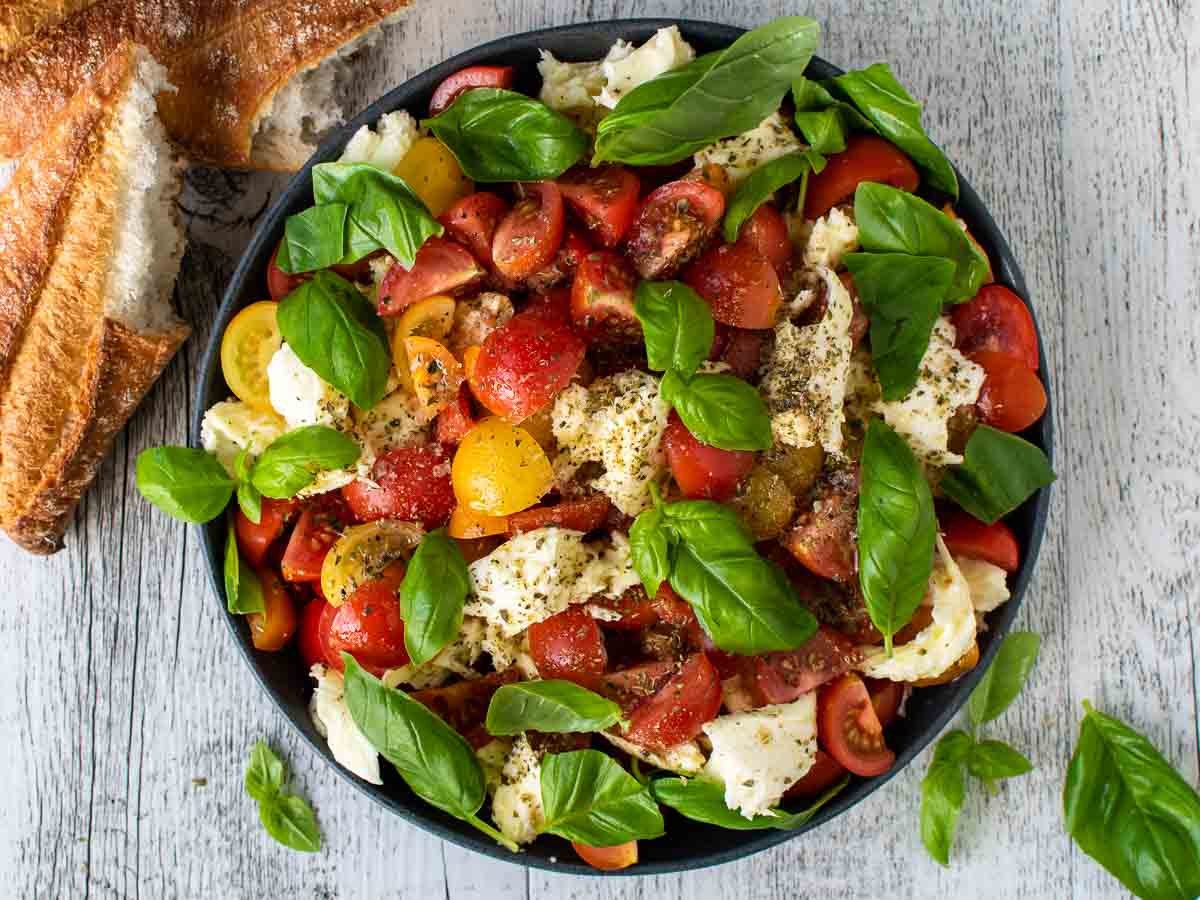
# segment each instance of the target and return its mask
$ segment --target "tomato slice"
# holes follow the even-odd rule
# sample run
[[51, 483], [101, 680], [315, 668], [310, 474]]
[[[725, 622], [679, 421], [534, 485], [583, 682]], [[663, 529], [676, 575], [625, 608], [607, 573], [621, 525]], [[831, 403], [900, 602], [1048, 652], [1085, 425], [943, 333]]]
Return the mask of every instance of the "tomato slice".
[[956, 512], [945, 518], [941, 528], [946, 545], [953, 556], [984, 560], [1011, 573], [1019, 569], [1019, 547], [1015, 534], [1004, 522], [997, 522], [990, 525], [980, 522], [965, 512]]
[[720, 449], [701, 442], [683, 424], [676, 413], [672, 410], [663, 437], [663, 447], [674, 478], [686, 498], [725, 501], [735, 495], [738, 485], [754, 466], [756, 453], [749, 451], [733, 451]]
[[466, 737], [475, 749], [489, 742], [491, 738], [483, 728], [488, 707], [495, 691], [503, 685], [518, 681], [518, 675], [514, 669], [501, 673], [492, 673], [474, 680], [465, 680], [449, 686], [416, 691], [411, 694], [412, 698], [420, 702], [444, 720], [459, 733]]
[[1036, 330], [1029, 308], [1015, 293], [1002, 285], [992, 284], [983, 287], [974, 298], [953, 308], [950, 315], [956, 330], [956, 347], [968, 356], [980, 351], [992, 351], [1004, 353], [1020, 358], [1030, 369], [1036, 371], [1040, 362]]
[[445, 229], [447, 235], [467, 247], [478, 262], [489, 269], [493, 268], [492, 245], [496, 229], [509, 210], [509, 204], [497, 194], [483, 191], [471, 194], [455, 204], [438, 218]]
[[397, 592], [405, 574], [403, 563], [395, 562], [387, 567], [379, 578], [363, 583], [324, 620], [326, 632], [323, 642], [327, 655], [331, 653], [339, 660], [341, 652], [347, 652], [364, 668], [378, 676], [388, 669], [405, 665], [409, 659], [404, 643], [404, 629]]
[[813, 764], [807, 773], [784, 793], [784, 799], [791, 798], [815, 799], [841, 780], [846, 775], [846, 769], [824, 750], [818, 748]]
[[637, 211], [640, 188], [639, 177], [630, 169], [615, 164], [595, 168], [575, 167], [557, 180], [565, 201], [580, 218], [595, 241], [605, 248], [611, 249], [617, 245], [631, 226]]
[[858, 498], [857, 475], [839, 474], [820, 480], [814, 490], [812, 507], [798, 515], [794, 529], [783, 538], [784, 546], [811, 572], [821, 577], [845, 583], [852, 582], [857, 571], [855, 539], [857, 523], [857, 502]]
[[299, 505], [297, 500], [279, 500], [263, 497], [260, 520], [257, 524], [250, 521], [238, 507], [235, 511], [235, 534], [240, 551], [255, 568], [263, 565], [271, 544], [281, 536], [287, 523], [294, 515]]
[[455, 400], [451, 402], [438, 413], [435, 425], [435, 438], [440, 443], [453, 446], [458, 444], [474, 426], [476, 422], [470, 399], [470, 386], [464, 382], [460, 387]]
[[277, 259], [282, 243], [282, 239], [273, 252], [268, 264], [266, 277], [268, 292], [273, 301], [280, 301], [307, 280], [307, 276], [303, 274], [291, 274], [283, 272], [277, 264]]
[[477, 65], [464, 68], [449, 76], [440, 83], [431, 96], [429, 107], [429, 115], [433, 117], [438, 115], [451, 105], [458, 96], [469, 90], [482, 87], [506, 89], [511, 89], [514, 82], [514, 70], [512, 66]]
[[446, 522], [456, 504], [450, 477], [450, 453], [440, 443], [429, 444], [392, 450], [379, 457], [372, 468], [371, 480], [358, 479], [342, 488], [342, 494], [358, 522], [368, 522], [384, 518], [421, 522], [428, 528], [438, 527]]
[[563, 240], [565, 217], [562, 195], [557, 185], [551, 181], [524, 183], [521, 187], [524, 195], [498, 225], [493, 241], [492, 256], [494, 264], [499, 273], [506, 278], [519, 281], [539, 271], [552, 262]]
[[298, 648], [307, 669], [318, 663], [326, 663], [327, 657], [325, 646], [321, 633], [321, 619], [325, 609], [328, 605], [322, 597], [316, 596], [309, 600], [301, 610], [297, 641]]
[[725, 211], [725, 196], [720, 190], [703, 181], [685, 178], [664, 185], [651, 192], [642, 203], [627, 234], [626, 252], [638, 273], [643, 279], [661, 279], [670, 277], [701, 251], [715, 231]]
[[891, 143], [874, 134], [859, 133], [849, 137], [845, 151], [829, 156], [825, 167], [820, 173], [810, 175], [805, 196], [804, 215], [806, 219], [815, 219], [825, 214], [834, 206], [851, 199], [859, 183], [866, 181], [885, 184], [910, 192], [915, 191], [919, 184], [919, 173], [907, 156]]
[[640, 324], [634, 312], [634, 294], [637, 282], [636, 275], [621, 255], [610, 251], [594, 251], [585, 257], [579, 267], [571, 290], [571, 316], [577, 332], [593, 343], [617, 342], [622, 343], [639, 341], [641, 336]]
[[532, 313], [520, 313], [490, 335], [482, 345], [471, 380], [472, 389], [483, 405], [494, 413], [514, 422], [519, 422], [547, 404], [573, 377], [586, 353], [586, 345], [570, 328]]
[[258, 650], [272, 652], [280, 650], [286, 645], [296, 630], [297, 620], [294, 602], [282, 580], [273, 570], [261, 569], [256, 571], [262, 587], [264, 602], [264, 612], [248, 614], [246, 618], [250, 629], [253, 646]]
[[510, 534], [518, 534], [548, 526], [555, 526], [585, 532], [601, 528], [605, 523], [612, 504], [602, 493], [575, 500], [566, 500], [554, 505], [533, 507], [513, 514], [508, 518], [508, 529]]
[[619, 619], [605, 619], [601, 621], [602, 628], [629, 631], [638, 631], [652, 626], [659, 621], [659, 615], [652, 599], [648, 597], [644, 589], [639, 585], [631, 588], [618, 597], [611, 597], [603, 595], [592, 598], [589, 602], [621, 615]]
[[688, 267], [682, 279], [709, 303], [715, 320], [724, 324], [749, 329], [774, 328], [777, 311], [782, 301], [782, 290], [777, 273], [769, 260], [748, 244], [720, 244], [707, 251]]
[[852, 669], [863, 658], [855, 644], [846, 636], [823, 624], [815, 635], [795, 650], [775, 652], [752, 658], [744, 674], [747, 685], [759, 706], [792, 702], [802, 695]]
[[564, 233], [563, 241], [551, 263], [547, 266], [520, 282], [511, 284], [512, 289], [539, 292], [549, 291], [561, 285], [572, 277], [585, 257], [594, 250], [591, 245], [575, 225], [566, 225]]
[[278, 304], [272, 301], [259, 301], [244, 308], [231, 320], [222, 337], [220, 352], [222, 374], [229, 388], [237, 397], [256, 409], [267, 412], [275, 412], [269, 401], [269, 387], [267, 368], [274, 354], [283, 343], [277, 322]]
[[1047, 401], [1045, 390], [1036, 372], [1026, 366], [1021, 358], [1001, 352], [982, 350], [970, 354], [969, 358], [984, 368], [986, 375], [976, 405], [982, 420], [990, 426], [1013, 433], [1020, 432], [1033, 425], [1045, 412]]
[[682, 668], [653, 696], [633, 710], [629, 717], [630, 726], [623, 736], [629, 741], [656, 750], [663, 750], [696, 737], [704, 724], [716, 717], [722, 702], [719, 674], [703, 653], [695, 653], [684, 662]]
[[653, 696], [667, 684], [680, 669], [679, 663], [672, 660], [657, 660], [628, 667], [605, 674], [600, 680], [596, 690], [618, 703], [626, 715]]
[[736, 243], [746, 245], [769, 260], [781, 277], [790, 267], [793, 252], [793, 248], [786, 223], [782, 215], [771, 204], [763, 204], [743, 223]]
[[607, 667], [607, 654], [602, 633], [595, 619], [580, 606], [572, 606], [566, 610], [530, 626], [528, 632], [531, 654], [543, 679], [565, 679], [590, 688], [595, 685]]
[[282, 576], [289, 582], [310, 582], [319, 580], [324, 559], [329, 548], [336, 542], [347, 523], [351, 521], [352, 513], [337, 493], [331, 493], [318, 496], [303, 510], [292, 532], [281, 562]]
[[417, 252], [412, 269], [407, 269], [398, 261], [388, 270], [379, 286], [379, 315], [384, 316], [396, 316], [418, 301], [438, 294], [451, 294], [468, 289], [481, 281], [487, 273], [466, 248], [451, 240], [439, 237], [429, 237]]
[[904, 698], [906, 687], [905, 683], [886, 680], [864, 679], [876, 714], [882, 727], [886, 729], [898, 716]]
[[638, 842], [634, 840], [623, 844], [606, 847], [593, 847], [572, 841], [572, 847], [584, 862], [597, 869], [607, 871], [624, 869], [638, 862]]
[[846, 673], [820, 689], [818, 696], [818, 739], [833, 758], [852, 773], [865, 777], [872, 777], [886, 772], [894, 762], [895, 755], [886, 745], [881, 724], [864, 683], [857, 674]]
[[536, 314], [543, 318], [569, 327], [571, 323], [571, 287], [565, 286], [558, 286], [530, 295], [522, 311], [531, 314]]

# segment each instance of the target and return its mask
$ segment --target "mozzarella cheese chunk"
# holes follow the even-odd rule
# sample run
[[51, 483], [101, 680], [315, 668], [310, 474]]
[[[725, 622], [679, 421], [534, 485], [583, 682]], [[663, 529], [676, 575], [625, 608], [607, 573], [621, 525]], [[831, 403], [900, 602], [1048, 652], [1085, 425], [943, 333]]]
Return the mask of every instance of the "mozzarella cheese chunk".
[[382, 785], [378, 754], [353, 720], [344, 697], [344, 682], [342, 674], [319, 664], [314, 664], [309, 675], [316, 680], [317, 684], [310, 702], [310, 715], [317, 731], [325, 738], [334, 757], [343, 767], [369, 783]]
[[533, 659], [527, 633], [512, 636], [506, 635], [501, 622], [487, 622], [481, 647], [488, 654], [494, 669], [499, 673], [515, 668], [525, 680], [535, 680], [540, 677], [535, 660]]
[[976, 638], [976, 617], [969, 584], [939, 535], [936, 539], [936, 552], [927, 599], [932, 607], [932, 622], [907, 643], [894, 647], [892, 656], [888, 657], [883, 646], [865, 646], [860, 648], [865, 656], [858, 669], [871, 678], [908, 682], [940, 676], [969, 650]]
[[339, 161], [345, 163], [366, 163], [391, 173], [407, 154], [420, 135], [416, 120], [406, 111], [397, 111], [382, 115], [377, 124], [377, 131], [366, 125], [358, 129], [347, 144]]
[[779, 802], [785, 791], [808, 772], [814, 762], [817, 749], [815, 693], [809, 692], [791, 703], [768, 706], [754, 710], [720, 716], [702, 727], [712, 744], [712, 752], [702, 774], [724, 783], [726, 806], [748, 818], [771, 814], [771, 808]]
[[648, 40], [636, 49], [620, 40], [609, 52], [601, 67], [605, 84], [596, 102], [610, 109], [615, 108], [621, 98], [638, 86], [666, 72], [690, 63], [695, 57], [694, 49], [683, 39], [676, 25], [660, 29]]
[[544, 820], [544, 813], [541, 799], [541, 756], [533, 749], [525, 735], [521, 734], [514, 742], [501, 770], [500, 783], [494, 792], [492, 800], [492, 816], [502, 834], [518, 844], [529, 844], [537, 837]]
[[575, 63], [560, 61], [549, 51], [540, 50], [541, 58], [538, 64], [538, 70], [543, 83], [538, 97], [545, 105], [565, 115], [589, 114], [596, 107], [596, 99], [604, 89], [604, 75], [601, 62], [587, 62]]
[[824, 267], [835, 270], [839, 268], [846, 253], [859, 249], [859, 231], [851, 209], [835, 206], [825, 215], [812, 222], [806, 222], [800, 232], [803, 243], [803, 265], [809, 268]]
[[234, 462], [241, 451], [246, 448], [252, 456], [260, 454], [286, 430], [284, 421], [272, 413], [254, 409], [242, 401], [231, 400], [218, 403], [206, 411], [201, 428], [201, 442], [204, 449], [215, 456], [231, 477], [235, 477]]
[[552, 427], [560, 452], [555, 462], [556, 475], [560, 481], [568, 480], [581, 465], [588, 462], [600, 463], [606, 471], [589, 484], [604, 493], [621, 512], [634, 517], [652, 504], [650, 485], [660, 480], [666, 469], [665, 457], [660, 445], [670, 408], [659, 396], [659, 379], [646, 373], [632, 370], [596, 380], [589, 388], [575, 383], [561, 392], [553, 407]]
[[412, 393], [403, 388], [391, 392], [370, 410], [362, 410], [356, 406], [352, 408], [354, 435], [364, 450], [358, 465], [359, 475], [366, 476], [377, 457], [391, 450], [425, 443], [429, 436], [431, 420], [423, 410]]
[[631, 756], [658, 768], [688, 776], [697, 775], [705, 764], [705, 757], [696, 741], [687, 741], [668, 748], [662, 751], [653, 751], [606, 731], [600, 733], [609, 743]]
[[963, 557], [955, 560], [968, 585], [973, 606], [976, 612], [980, 614], [991, 612], [1007, 601], [1010, 597], [1005, 570], [987, 561]]
[[828, 452], [840, 453], [843, 441], [842, 428], [845, 418], [844, 402], [853, 344], [849, 332], [853, 311], [852, 300], [844, 285], [832, 270], [823, 267], [817, 270], [826, 283], [828, 301], [825, 316], [815, 324], [799, 327], [786, 320], [776, 327], [774, 351], [764, 370], [761, 388], [772, 416], [772, 428], [776, 442], [796, 447], [820, 445]]
[[273, 355], [267, 367], [270, 405], [283, 417], [291, 429], [312, 425], [336, 426], [348, 416], [350, 404], [348, 398], [322, 379], [318, 374], [303, 363], [288, 344], [284, 343]]
[[503, 776], [503, 767], [512, 748], [512, 741], [506, 738], [499, 738], [493, 737], [489, 742], [475, 751], [476, 756], [479, 761], [484, 774], [486, 788], [489, 794], [494, 794], [497, 788], [501, 785]]
[[794, 133], [780, 113], [776, 110], [754, 128], [740, 135], [721, 140], [694, 154], [695, 165], [718, 164], [724, 167], [727, 173], [734, 182], [740, 181], [761, 165], [793, 152], [804, 149], [804, 145]]

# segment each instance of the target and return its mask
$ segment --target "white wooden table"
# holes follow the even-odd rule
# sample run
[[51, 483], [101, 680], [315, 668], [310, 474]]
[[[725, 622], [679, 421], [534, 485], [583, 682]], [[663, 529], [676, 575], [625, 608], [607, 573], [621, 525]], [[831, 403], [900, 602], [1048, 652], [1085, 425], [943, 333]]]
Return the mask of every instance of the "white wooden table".
[[[38, 560], [0, 544], [0, 644], [8, 687], [0, 693], [0, 894], [17, 897], [259, 897], [550, 898], [1007, 897], [1100, 898], [1124, 893], [1061, 833], [1061, 787], [1084, 697], [1138, 726], [1196, 783], [1200, 639], [1200, 277], [1200, 5], [1194, 0], [1008, 0], [943, 0], [939, 3], [619, 2], [612, 0], [422, 0], [423, 5], [361, 64], [364, 102], [437, 61], [492, 37], [553, 24], [623, 16], [678, 15], [752, 25], [786, 12], [812, 14], [825, 25], [822, 56], [849, 67], [886, 59], [926, 107], [927, 126], [986, 199], [1025, 268], [1053, 373], [1058, 473], [1047, 536], [1019, 624], [1042, 633], [1045, 647], [1030, 688], [993, 731], [1029, 754], [1038, 768], [990, 798], [971, 792], [950, 870], [928, 859], [918, 837], [919, 782], [928, 754], [884, 789], [824, 829], [742, 862], [683, 876], [636, 879], [568, 878], [497, 862], [443, 843], [393, 818], [347, 786], [301, 743], [251, 679], [220, 622], [194, 533], [150, 509], [133, 491], [133, 460], [146, 445], [184, 442], [194, 394], [193, 372], [232, 262], [282, 179], [201, 170], [190, 173], [184, 200], [190, 244], [176, 301], [197, 331], [116, 444], [57, 556]], [[260, 735], [284, 751], [318, 813], [327, 846], [315, 857], [288, 852], [268, 840], [240, 783], [248, 749]]]

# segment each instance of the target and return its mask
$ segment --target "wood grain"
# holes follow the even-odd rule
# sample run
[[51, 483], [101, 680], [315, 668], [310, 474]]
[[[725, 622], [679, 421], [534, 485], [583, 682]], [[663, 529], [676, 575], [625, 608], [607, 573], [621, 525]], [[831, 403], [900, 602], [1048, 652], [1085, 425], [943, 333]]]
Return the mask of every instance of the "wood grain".
[[[822, 55], [845, 66], [887, 60], [926, 106], [927, 124], [988, 202], [1024, 265], [1053, 373], [1059, 461], [1049, 531], [1020, 625], [1042, 633], [1045, 648], [1030, 689], [990, 731], [1026, 751], [1038, 768], [992, 797], [971, 793], [950, 869], [936, 867], [921, 850], [916, 821], [924, 757], [885, 789], [824, 829], [754, 858], [705, 872], [647, 879], [579, 879], [529, 871], [449, 846], [387, 815], [341, 781], [300, 744], [235, 657], [209, 590], [193, 535], [142, 504], [132, 489], [132, 460], [144, 446], [185, 441], [196, 361], [233, 262], [283, 178], [194, 170], [181, 200], [190, 242], [176, 301], [197, 332], [132, 421], [79, 510], [64, 553], [43, 561], [0, 546], [0, 588], [12, 611], [0, 625], [11, 689], [0, 693], [0, 734], [8, 768], [6, 803], [0, 805], [0, 883], [15, 897], [447, 897], [484, 900], [735, 896], [741, 898], [951, 896], [1093, 898], [1125, 896], [1104, 871], [1074, 849], [1061, 830], [1060, 791], [1084, 697], [1138, 726], [1195, 782], [1200, 776], [1197, 752], [1200, 672], [1200, 389], [1200, 186], [1200, 17], [1195, 0], [1098, 4], [1080, 0], [944, 0], [936, 4], [810, 4], [802, 10], [826, 23]], [[430, 3], [357, 63], [363, 103], [437, 60], [499, 35], [584, 19], [678, 14], [749, 25], [799, 10], [791, 3], [576, 0]], [[240, 786], [246, 753], [260, 735], [284, 752], [321, 821], [327, 847], [312, 857], [287, 852], [266, 839]]]

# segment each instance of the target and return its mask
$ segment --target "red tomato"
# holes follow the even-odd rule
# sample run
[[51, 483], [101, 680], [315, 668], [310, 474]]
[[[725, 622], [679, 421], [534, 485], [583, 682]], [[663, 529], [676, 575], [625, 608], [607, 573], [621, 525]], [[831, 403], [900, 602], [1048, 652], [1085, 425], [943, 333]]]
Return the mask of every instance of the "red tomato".
[[766, 329], [774, 327], [776, 314], [782, 300], [782, 291], [778, 276], [770, 261], [747, 244], [721, 244], [707, 251], [685, 271], [682, 279], [708, 302], [716, 321], [746, 329]]
[[302, 274], [289, 274], [282, 271], [277, 264], [277, 259], [282, 243], [282, 239], [273, 252], [267, 267], [267, 286], [271, 299], [278, 302], [298, 287], [306, 280], [306, 276]]
[[746, 245], [770, 261], [778, 274], [782, 275], [790, 266], [793, 250], [786, 223], [782, 215], [771, 204], [763, 204], [743, 224], [738, 236], [737, 243]]
[[253, 567], [258, 567], [262, 565], [272, 543], [282, 534], [287, 523], [294, 514], [298, 506], [297, 500], [279, 500], [263, 497], [262, 502], [260, 522], [256, 524], [250, 521], [239, 508], [235, 512], [235, 531], [239, 549]]
[[670, 681], [680, 668], [679, 662], [672, 660], [655, 660], [607, 673], [601, 678], [596, 690], [618, 703], [622, 711], [626, 715], [653, 696]]
[[321, 622], [325, 608], [329, 606], [325, 600], [318, 596], [308, 601], [301, 611], [299, 629], [297, 636], [298, 649], [307, 668], [311, 668], [314, 664], [327, 662], [326, 644], [322, 637]]
[[663, 446], [673, 476], [686, 498], [728, 501], [735, 493], [738, 485], [754, 466], [756, 453], [749, 451], [732, 451], [713, 447], [698, 440], [681, 421], [676, 413], [672, 410], [663, 438]]
[[336, 493], [318, 496], [304, 509], [293, 530], [281, 561], [281, 569], [284, 579], [293, 582], [309, 582], [319, 580], [323, 561], [330, 546], [337, 540], [345, 526], [352, 518], [351, 511]]
[[294, 602], [283, 582], [273, 570], [261, 569], [256, 571], [262, 587], [264, 602], [264, 612], [248, 614], [246, 619], [250, 629], [253, 646], [260, 651], [278, 651], [285, 646], [296, 629], [297, 619]]
[[755, 378], [763, 362], [764, 349], [772, 332], [768, 330], [752, 330], [732, 328], [728, 326], [720, 325], [720, 329], [724, 330], [724, 344], [718, 356], [719, 360], [729, 365], [731, 369], [730, 373], [744, 380], [750, 380]]
[[744, 680], [760, 706], [792, 702], [802, 695], [852, 669], [863, 658], [855, 645], [848, 637], [829, 627], [822, 624], [815, 635], [795, 650], [770, 653], [752, 658], [744, 674]]
[[565, 218], [562, 195], [557, 185], [552, 180], [522, 184], [524, 196], [498, 225], [493, 241], [492, 254], [495, 267], [504, 278], [520, 280], [532, 275], [552, 262], [562, 242]]
[[565, 500], [553, 506], [539, 506], [515, 513], [508, 517], [509, 534], [517, 534], [549, 526], [553, 526], [586, 532], [601, 528], [605, 523], [612, 503], [602, 493], [574, 500]]
[[977, 401], [977, 408], [983, 421], [990, 426], [1012, 433], [1020, 432], [1033, 425], [1045, 412], [1047, 401], [1045, 390], [1036, 372], [1026, 366], [1021, 358], [996, 351], [981, 350], [970, 354], [969, 358], [984, 368], [986, 376]]
[[1032, 370], [1036, 371], [1040, 362], [1036, 329], [1028, 307], [1016, 294], [1001, 284], [985, 285], [974, 298], [953, 308], [950, 315], [956, 330], [956, 347], [967, 356], [980, 351], [996, 351], [1018, 357]]
[[438, 413], [435, 426], [435, 438], [440, 444], [457, 445], [471, 428], [476, 424], [470, 400], [470, 387], [465, 381], [460, 387], [457, 398]]
[[573, 848], [582, 860], [598, 870], [618, 870], [626, 868], [637, 863], [638, 859], [638, 844], [635, 840], [623, 844], [607, 847], [593, 847], [575, 842], [571, 842]]
[[438, 115], [448, 107], [463, 93], [469, 90], [482, 87], [508, 89], [512, 89], [514, 78], [514, 69], [510, 66], [499, 66], [478, 65], [465, 68], [449, 76], [439, 84], [433, 93], [429, 106], [429, 115], [433, 117]]
[[596, 621], [580, 605], [572, 607], [528, 628], [531, 654], [541, 677], [547, 679], [565, 679], [589, 688], [595, 685], [607, 667], [607, 654], [602, 634]]
[[493, 268], [492, 247], [493, 239], [499, 223], [508, 213], [510, 207], [505, 200], [492, 192], [476, 192], [459, 201], [437, 218], [446, 230], [447, 235], [467, 247], [478, 261], [489, 269]]
[[406, 665], [409, 659], [404, 643], [404, 629], [397, 592], [404, 576], [404, 565], [396, 561], [387, 567], [379, 578], [363, 583], [339, 606], [323, 610], [318, 629], [324, 632], [321, 643], [330, 662], [341, 670], [341, 652], [349, 653], [360, 666], [378, 676], [388, 669]]
[[846, 150], [828, 157], [826, 167], [818, 174], [810, 175], [805, 196], [804, 215], [806, 219], [815, 219], [825, 214], [834, 206], [851, 199], [859, 183], [867, 181], [885, 184], [910, 192], [915, 191], [919, 183], [919, 174], [909, 158], [892, 144], [879, 136], [865, 133], [859, 133], [848, 137]]
[[946, 545], [952, 555], [987, 561], [1011, 573], [1019, 569], [1019, 547], [1015, 535], [1007, 525], [1001, 522], [988, 525], [963, 512], [955, 512], [946, 518], [941, 527]]
[[903, 701], [906, 687], [905, 683], [886, 680], [864, 679], [876, 714], [882, 727], [886, 729], [895, 719], [898, 715]]
[[617, 598], [601, 595], [594, 598], [589, 602], [621, 614], [621, 619], [601, 621], [602, 627], [620, 630], [641, 630], [658, 623], [659, 615], [652, 599], [648, 597], [644, 589], [639, 585], [629, 589]]
[[522, 283], [511, 283], [513, 289], [524, 289], [537, 292], [549, 291], [572, 277], [585, 257], [592, 252], [593, 248], [575, 225], [566, 225], [563, 241], [556, 254], [554, 259], [549, 265], [530, 276]]
[[591, 342], [627, 342], [640, 340], [641, 328], [634, 312], [634, 294], [638, 278], [621, 255], [610, 251], [594, 251], [584, 258], [576, 274], [571, 293], [571, 314], [576, 330]]
[[704, 653], [696, 653], [687, 659], [680, 670], [655, 694], [636, 708], [629, 716], [630, 726], [623, 736], [628, 740], [651, 749], [663, 750], [695, 737], [703, 725], [714, 718], [719, 711], [722, 700], [719, 675]]
[[416, 302], [436, 294], [449, 294], [468, 289], [482, 280], [486, 273], [469, 251], [461, 245], [446, 238], [429, 237], [417, 252], [412, 269], [406, 269], [397, 261], [386, 273], [379, 287], [378, 309], [381, 316], [396, 316]]
[[569, 171], [558, 180], [564, 200], [580, 218], [596, 242], [605, 248], [613, 248], [619, 243], [631, 225], [637, 210], [640, 187], [639, 178], [633, 171], [622, 166], [610, 165], [596, 168], [580, 166]]
[[444, 687], [416, 691], [411, 694], [412, 698], [420, 702], [444, 720], [467, 739], [477, 749], [492, 740], [483, 727], [491, 697], [500, 686], [518, 681], [516, 670], [509, 670], [503, 673], [492, 673], [473, 680], [466, 680]]
[[895, 755], [885, 744], [882, 727], [864, 682], [856, 673], [846, 673], [833, 682], [822, 687], [818, 695], [818, 738], [826, 750], [837, 762], [856, 775], [871, 777], [887, 771], [895, 761]]
[[570, 325], [571, 288], [567, 286], [558, 286], [529, 296], [522, 312], [538, 315], [545, 319], [568, 326]]
[[851, 478], [823, 479], [815, 490], [813, 506], [799, 515], [793, 528], [783, 539], [784, 546], [811, 572], [822, 577], [845, 583], [853, 582], [857, 569], [856, 540], [858, 493], [856, 476]]
[[370, 481], [357, 480], [342, 488], [342, 494], [357, 520], [363, 522], [386, 518], [420, 522], [428, 528], [438, 527], [447, 521], [456, 503], [451, 481], [450, 469], [451, 453], [441, 444], [432, 443], [413, 447], [395, 449], [380, 456], [374, 464]]
[[818, 749], [812, 766], [806, 774], [785, 792], [784, 798], [816, 799], [845, 776], [847, 770], [824, 750]]
[[720, 190], [705, 182], [685, 178], [666, 184], [650, 193], [639, 208], [627, 237], [626, 252], [641, 277], [645, 279], [661, 279], [669, 277], [700, 252], [713, 234], [725, 211], [725, 196]]
[[546, 405], [573, 377], [586, 353], [585, 343], [566, 326], [529, 312], [519, 314], [489, 335], [482, 346], [471, 379], [471, 386], [481, 403], [492, 412], [514, 422], [519, 422]]

